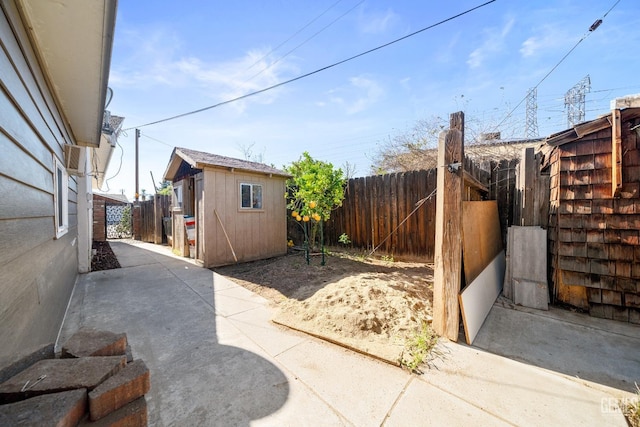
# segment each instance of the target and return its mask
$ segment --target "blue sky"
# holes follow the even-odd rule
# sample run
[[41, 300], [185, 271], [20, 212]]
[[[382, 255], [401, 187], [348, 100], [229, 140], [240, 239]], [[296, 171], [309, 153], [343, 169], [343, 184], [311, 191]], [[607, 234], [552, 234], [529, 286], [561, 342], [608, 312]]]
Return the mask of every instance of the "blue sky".
[[[498, 0], [471, 13], [357, 59], [265, 93], [187, 117], [140, 128], [140, 189], [153, 190], [150, 170], [159, 184], [175, 145], [242, 159], [247, 148], [278, 168], [298, 159], [303, 151], [339, 167], [347, 161], [356, 167], [355, 176], [369, 176], [371, 160], [389, 137], [409, 130], [416, 121], [464, 110], [470, 131], [500, 131], [507, 137], [523, 137], [525, 129], [525, 102], [508, 117], [530, 88], [536, 85], [612, 6], [617, 0], [554, 0], [542, 1]], [[484, 3], [480, 1], [291, 0], [214, 2], [208, 1], [119, 1], [109, 84], [115, 94], [107, 109], [125, 118], [124, 128], [130, 128], [225, 101], [285, 81], [361, 53]], [[563, 94], [588, 74], [591, 78], [591, 92], [586, 95], [586, 120], [608, 112], [610, 99], [640, 92], [638, 49], [640, 45], [640, 4], [635, 0], [620, 0], [598, 29], [589, 35], [538, 88], [538, 124], [541, 137], [567, 128]], [[102, 190], [134, 197], [134, 130], [121, 135], [108, 172], [109, 181]]]

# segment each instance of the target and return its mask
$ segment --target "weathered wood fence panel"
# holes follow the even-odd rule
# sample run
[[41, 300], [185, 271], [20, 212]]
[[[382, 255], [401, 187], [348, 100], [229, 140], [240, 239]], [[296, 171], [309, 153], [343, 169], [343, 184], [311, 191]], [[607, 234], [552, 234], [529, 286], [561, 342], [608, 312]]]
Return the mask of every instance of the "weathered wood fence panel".
[[166, 195], [157, 195], [151, 200], [140, 202], [140, 237], [142, 241], [159, 244], [166, 242], [166, 234], [163, 229], [163, 217], [170, 217], [170, 207], [171, 197]]
[[[432, 259], [435, 234], [435, 195], [431, 194], [436, 187], [436, 170], [432, 169], [351, 179], [347, 184], [343, 206], [332, 213], [331, 219], [326, 223], [325, 236], [327, 244], [336, 245], [341, 234], [346, 232], [354, 247], [370, 250], [379, 246], [377, 252], [399, 256]], [[408, 216], [415, 209], [415, 214]], [[431, 195], [430, 199], [421, 201]]]
[[[325, 244], [330, 245], [340, 245], [338, 239], [343, 232], [348, 235], [353, 247], [369, 251], [379, 246], [375, 253], [391, 255], [398, 258], [415, 259], [432, 261], [434, 256], [437, 169], [430, 169], [350, 179], [347, 184], [343, 206], [334, 211], [325, 228]], [[514, 209], [517, 160], [494, 162], [479, 164], [466, 159], [463, 165], [465, 172], [465, 200], [497, 200], [504, 245], [506, 243], [506, 229], [514, 222]], [[289, 234], [295, 240], [301, 240], [301, 233], [296, 234], [295, 221], [290, 221]], [[418, 208], [418, 202], [428, 197]]]

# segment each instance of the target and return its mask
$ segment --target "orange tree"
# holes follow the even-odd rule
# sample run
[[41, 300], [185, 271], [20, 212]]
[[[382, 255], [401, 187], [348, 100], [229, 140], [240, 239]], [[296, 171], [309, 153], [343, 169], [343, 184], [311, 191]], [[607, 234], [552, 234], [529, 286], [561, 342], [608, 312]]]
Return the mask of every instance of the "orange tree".
[[288, 202], [287, 206], [292, 212], [292, 216], [295, 220], [301, 221], [305, 227], [311, 222], [311, 229], [308, 237], [311, 247], [315, 244], [319, 224], [329, 219], [332, 210], [342, 205], [346, 180], [341, 169], [335, 169], [331, 163], [313, 159], [308, 152], [304, 152], [299, 160], [294, 162], [284, 169], [293, 176], [287, 182], [287, 194]]

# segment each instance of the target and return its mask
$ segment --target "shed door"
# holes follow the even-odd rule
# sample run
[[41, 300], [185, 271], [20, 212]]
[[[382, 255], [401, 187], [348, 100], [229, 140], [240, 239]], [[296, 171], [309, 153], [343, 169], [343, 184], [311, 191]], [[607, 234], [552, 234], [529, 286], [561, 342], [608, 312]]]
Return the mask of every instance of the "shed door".
[[196, 238], [196, 254], [195, 259], [202, 261], [204, 261], [204, 222], [204, 200], [203, 177], [203, 173], [200, 173], [195, 176], [195, 194]]

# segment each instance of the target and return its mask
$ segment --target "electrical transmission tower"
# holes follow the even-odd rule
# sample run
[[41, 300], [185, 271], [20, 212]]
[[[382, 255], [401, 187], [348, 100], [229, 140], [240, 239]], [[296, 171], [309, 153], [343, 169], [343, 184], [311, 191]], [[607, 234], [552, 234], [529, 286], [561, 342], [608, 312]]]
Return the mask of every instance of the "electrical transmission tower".
[[526, 118], [525, 137], [530, 139], [537, 138], [539, 134], [537, 119], [537, 88], [535, 87], [529, 90], [527, 94], [526, 101]]
[[566, 92], [565, 97], [565, 105], [567, 112], [567, 123], [568, 127], [572, 127], [577, 124], [583, 122], [585, 119], [585, 94], [590, 92], [591, 87], [590, 76], [588, 75], [579, 81], [579, 82]]

